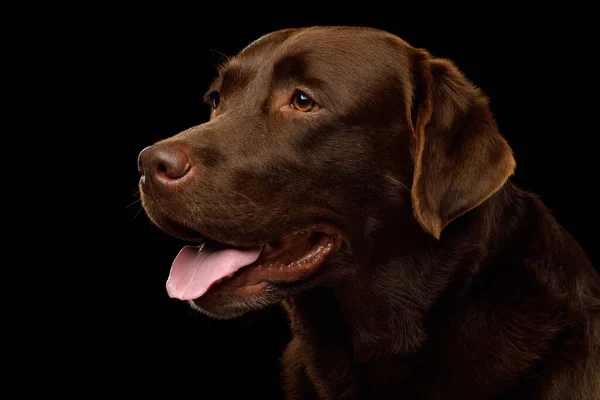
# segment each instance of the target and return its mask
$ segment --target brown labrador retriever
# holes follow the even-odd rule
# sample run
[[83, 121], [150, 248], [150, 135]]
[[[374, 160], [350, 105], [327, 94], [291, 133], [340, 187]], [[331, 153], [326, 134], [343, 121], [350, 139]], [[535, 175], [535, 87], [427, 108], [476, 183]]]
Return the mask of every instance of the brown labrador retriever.
[[448, 60], [436, 58], [390, 34], [370, 28], [318, 27], [278, 31], [260, 38], [224, 65], [205, 98], [212, 108], [211, 120], [147, 148], [139, 155], [142, 201], [149, 217], [166, 232], [200, 245], [184, 247], [173, 263], [166, 287], [170, 296], [189, 301], [194, 308], [217, 318], [230, 318], [282, 301], [289, 314], [293, 339], [282, 356], [284, 386], [288, 399], [600, 399], [600, 279], [576, 241], [560, 226], [539, 199], [508, 181], [516, 166], [511, 149], [499, 133], [485, 96]]

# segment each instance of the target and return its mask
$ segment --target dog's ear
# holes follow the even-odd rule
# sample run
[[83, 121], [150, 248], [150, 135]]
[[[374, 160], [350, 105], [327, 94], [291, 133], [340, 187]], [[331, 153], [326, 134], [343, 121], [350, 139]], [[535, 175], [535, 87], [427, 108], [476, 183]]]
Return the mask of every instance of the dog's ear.
[[501, 188], [514, 171], [515, 162], [511, 149], [499, 132], [485, 96], [448, 60], [432, 58], [426, 51], [416, 49], [412, 69], [414, 89], [410, 117], [414, 132], [414, 173], [412, 187], [412, 198], [414, 214], [422, 227], [438, 239], [445, 226], [458, 217], [480, 204]]

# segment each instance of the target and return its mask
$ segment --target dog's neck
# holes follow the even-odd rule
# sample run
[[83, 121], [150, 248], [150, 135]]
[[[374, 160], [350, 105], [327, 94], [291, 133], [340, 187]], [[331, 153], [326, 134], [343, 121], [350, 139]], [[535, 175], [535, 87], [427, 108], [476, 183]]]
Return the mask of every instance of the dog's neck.
[[[295, 334], [310, 336], [309, 340], [317, 343], [324, 338], [333, 338], [332, 332], [337, 332], [335, 343], [321, 343], [322, 347], [330, 350], [336, 347], [358, 359], [366, 361], [375, 357], [410, 356], [418, 352], [428, 336], [429, 325], [437, 323], [429, 317], [432, 313], [443, 314], [441, 308], [446, 312], [468, 288], [472, 279], [481, 269], [490, 267], [488, 256], [507, 244], [511, 233], [505, 227], [517, 226], [522, 206], [520, 191], [508, 182], [504, 188], [478, 207], [451, 223], [442, 234], [439, 241], [424, 232], [411, 215], [398, 215], [398, 219], [411, 220], [413, 224], [392, 226], [382, 230], [375, 241], [378, 245], [367, 263], [360, 268], [356, 275], [338, 287], [317, 289], [309, 294], [290, 300], [292, 328]], [[319, 335], [320, 330], [328, 333]], [[385, 259], [376, 258], [385, 255]]]

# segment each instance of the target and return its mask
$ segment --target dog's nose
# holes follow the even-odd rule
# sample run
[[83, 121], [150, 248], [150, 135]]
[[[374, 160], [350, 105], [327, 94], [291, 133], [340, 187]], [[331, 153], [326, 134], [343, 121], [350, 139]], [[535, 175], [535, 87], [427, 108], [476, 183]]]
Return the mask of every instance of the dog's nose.
[[189, 155], [189, 149], [180, 145], [166, 144], [157, 144], [148, 147], [141, 151], [138, 157], [138, 169], [142, 176], [140, 181], [145, 187], [152, 186], [159, 190], [164, 190], [178, 185], [186, 181], [191, 173], [192, 165]]

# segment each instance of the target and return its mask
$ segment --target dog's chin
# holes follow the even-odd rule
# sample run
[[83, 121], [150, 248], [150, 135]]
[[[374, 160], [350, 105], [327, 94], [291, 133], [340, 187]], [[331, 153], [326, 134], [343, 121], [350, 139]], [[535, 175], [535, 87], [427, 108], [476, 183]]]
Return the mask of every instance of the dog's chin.
[[282, 293], [277, 293], [267, 289], [267, 292], [259, 295], [242, 296], [228, 293], [224, 293], [213, 295], [207, 294], [197, 299], [189, 300], [188, 302], [192, 309], [215, 319], [232, 319], [240, 317], [249, 312], [261, 310], [269, 306], [280, 303], [286, 296]]

